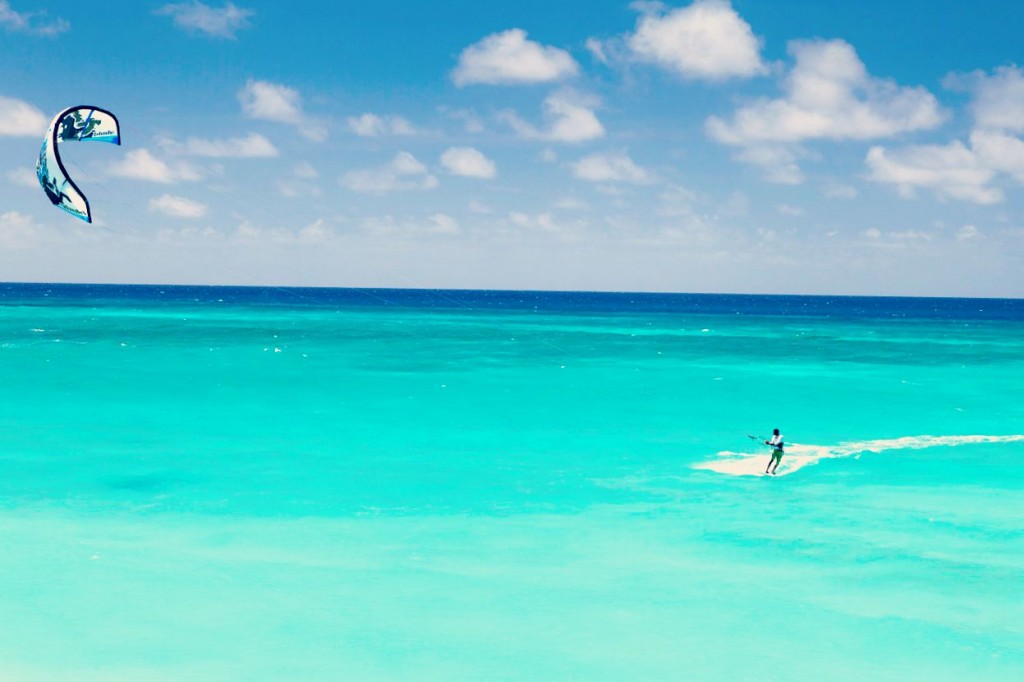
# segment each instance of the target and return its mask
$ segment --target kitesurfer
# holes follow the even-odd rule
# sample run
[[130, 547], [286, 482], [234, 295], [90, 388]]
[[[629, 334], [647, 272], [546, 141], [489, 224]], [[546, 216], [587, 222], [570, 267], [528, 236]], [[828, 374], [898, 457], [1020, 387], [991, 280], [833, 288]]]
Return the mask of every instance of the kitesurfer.
[[773, 435], [770, 440], [763, 441], [772, 448], [771, 458], [766, 469], [765, 474], [775, 474], [784, 453], [784, 438], [780, 433], [779, 428], [773, 429]]

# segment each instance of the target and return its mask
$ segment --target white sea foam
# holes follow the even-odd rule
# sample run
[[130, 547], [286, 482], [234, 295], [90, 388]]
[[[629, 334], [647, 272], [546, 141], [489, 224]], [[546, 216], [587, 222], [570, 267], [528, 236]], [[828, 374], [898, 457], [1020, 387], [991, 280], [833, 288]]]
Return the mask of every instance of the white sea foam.
[[[866, 452], [881, 452], [889, 450], [919, 449], [944, 446], [948, 447], [968, 444], [997, 443], [1024, 441], [1024, 435], [948, 435], [944, 436], [921, 435], [896, 438], [846, 442], [835, 445], [794, 444], [787, 446], [785, 455], [778, 468], [777, 475], [782, 476], [791, 474], [807, 466], [815, 464], [824, 459], [854, 457]], [[725, 451], [719, 452], [716, 459], [696, 464], [693, 468], [709, 470], [724, 474], [738, 476], [754, 476], [763, 475], [770, 456], [766, 448], [758, 452], [739, 452]]]

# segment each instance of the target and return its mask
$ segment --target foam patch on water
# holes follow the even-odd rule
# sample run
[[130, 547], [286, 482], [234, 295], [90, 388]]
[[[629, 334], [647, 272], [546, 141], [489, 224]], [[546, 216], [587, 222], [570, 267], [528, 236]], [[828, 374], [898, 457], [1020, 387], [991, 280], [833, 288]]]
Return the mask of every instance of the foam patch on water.
[[[798, 444], [789, 445], [775, 475], [782, 476], [789, 475], [807, 466], [815, 464], [824, 459], [854, 457], [866, 452], [881, 452], [891, 450], [921, 449], [934, 447], [989, 443], [1000, 443], [1024, 441], [1024, 435], [952, 435], [944, 436], [920, 435], [888, 439], [882, 439], [848, 442], [828, 446], [824, 445]], [[703, 469], [734, 476], [756, 476], [763, 475], [770, 458], [770, 452], [765, 448], [756, 453], [724, 451], [719, 452], [716, 459], [696, 464], [693, 468]]]

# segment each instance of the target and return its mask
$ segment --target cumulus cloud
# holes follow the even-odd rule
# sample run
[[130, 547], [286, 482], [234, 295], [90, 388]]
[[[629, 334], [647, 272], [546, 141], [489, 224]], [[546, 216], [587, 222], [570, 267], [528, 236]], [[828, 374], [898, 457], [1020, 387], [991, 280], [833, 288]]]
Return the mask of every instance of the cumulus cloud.
[[579, 66], [569, 53], [559, 48], [548, 46], [529, 40], [524, 30], [516, 28], [490, 35], [464, 49], [452, 74], [453, 82], [460, 87], [471, 84], [526, 84], [558, 81], [578, 74]]
[[165, 194], [159, 197], [151, 199], [149, 203], [149, 211], [158, 212], [172, 217], [193, 219], [203, 217], [207, 211], [207, 206], [201, 203], [183, 197], [167, 194]]
[[974, 94], [970, 108], [978, 127], [1019, 132], [1024, 131], [1024, 71], [1016, 66], [1003, 66], [995, 69], [992, 76], [980, 71], [965, 75], [950, 75], [944, 82], [947, 87], [966, 90]]
[[243, 137], [220, 139], [188, 138], [183, 145], [177, 145], [171, 142], [165, 142], [164, 146], [171, 150], [189, 155], [213, 158], [259, 158], [276, 157], [279, 153], [275, 146], [265, 137], [256, 133], [251, 133]]
[[945, 145], [931, 145], [911, 146], [896, 150], [874, 147], [869, 151], [866, 161], [869, 169], [869, 180], [896, 185], [902, 196], [913, 197], [916, 189], [932, 189], [942, 198], [956, 199], [981, 204], [993, 204], [1004, 200], [1003, 191], [989, 185], [1000, 173], [1008, 175], [1020, 183], [1024, 183], [1024, 140], [1004, 132], [978, 129], [971, 133], [968, 146], [957, 140]]
[[736, 145], [763, 143], [789, 143], [815, 139], [858, 140], [887, 137], [900, 133], [934, 128], [943, 122], [944, 115], [933, 95], [922, 87], [901, 87], [891, 81], [871, 77], [852, 46], [841, 40], [826, 41], [793, 41], [788, 47], [796, 62], [784, 82], [785, 97], [778, 99], [761, 99], [736, 111], [731, 122], [711, 116], [706, 123], [708, 133], [719, 142]]
[[280, 84], [250, 79], [238, 94], [239, 101], [246, 116], [253, 119], [265, 120], [293, 125], [304, 136], [315, 141], [321, 141], [327, 138], [327, 130], [323, 122], [311, 118], [303, 111], [301, 97], [297, 90]]
[[0, 109], [5, 113], [0, 119], [0, 136], [24, 136], [28, 137], [41, 136], [45, 133], [48, 123], [48, 119], [40, 110], [21, 100], [0, 96]]
[[981, 164], [995, 171], [1005, 173], [1011, 176], [1020, 183], [1024, 183], [1024, 140], [1004, 132], [987, 130], [975, 130], [970, 137], [971, 147]]
[[47, 22], [45, 12], [18, 12], [11, 8], [10, 3], [6, 0], [0, 0], [0, 24], [6, 31], [25, 33], [38, 36], [53, 37], [69, 30], [71, 25], [61, 17]]
[[[634, 6], [642, 11], [634, 32], [626, 37], [627, 48], [636, 60], [656, 64], [684, 78], [716, 81], [737, 77], [750, 77], [766, 73], [767, 69], [760, 56], [761, 41], [755, 36], [749, 24], [741, 18], [727, 0], [698, 0], [689, 6], [667, 11], [661, 3], [638, 3]], [[587, 47], [600, 61], [607, 61], [604, 49], [596, 41], [588, 41]]]
[[478, 150], [471, 147], [452, 147], [445, 150], [441, 155], [440, 160], [441, 164], [449, 173], [461, 176], [487, 179], [494, 178], [497, 173], [495, 163]]
[[125, 153], [124, 158], [108, 167], [111, 175], [166, 184], [171, 184], [181, 181], [197, 181], [202, 177], [195, 168], [185, 163], [170, 164], [156, 157], [144, 147]]
[[903, 197], [913, 197], [918, 189], [933, 190], [940, 198], [961, 200], [981, 204], [991, 204], [1003, 201], [1004, 193], [1000, 188], [991, 185], [1003, 174], [1024, 185], [1024, 140], [1011, 133], [1024, 130], [1024, 71], [1015, 66], [998, 67], [991, 75], [981, 71], [965, 74], [952, 74], [943, 81], [947, 87], [969, 91], [974, 95], [970, 107], [975, 123], [967, 143], [955, 140], [945, 145], [922, 145], [893, 149], [873, 146], [866, 159], [870, 180], [895, 185]]
[[416, 130], [410, 122], [399, 116], [381, 116], [371, 113], [365, 113], [358, 117], [348, 117], [346, 121], [348, 128], [357, 135], [364, 137], [373, 137], [389, 135], [406, 136], [416, 134]]
[[638, 184], [644, 184], [652, 182], [654, 178], [653, 174], [639, 166], [626, 154], [593, 154], [582, 158], [571, 165], [574, 176], [578, 178], [594, 182], [624, 182]]
[[341, 186], [355, 192], [374, 194], [381, 194], [395, 190], [432, 189], [438, 186], [438, 179], [430, 173], [424, 165], [408, 152], [399, 152], [390, 162], [377, 168], [357, 170], [346, 173], [339, 179]]
[[784, 184], [800, 184], [804, 180], [798, 161], [809, 154], [800, 144], [811, 140], [863, 140], [889, 137], [902, 133], [934, 128], [944, 120], [945, 115], [934, 96], [924, 88], [899, 86], [891, 81], [870, 76], [851, 45], [841, 40], [819, 41], [793, 41], [788, 45], [796, 63], [782, 81], [784, 96], [776, 99], [762, 98], [738, 109], [729, 121], [712, 115], [706, 122], [706, 129], [710, 137], [721, 143], [741, 147], [738, 160], [761, 168], [769, 181]]
[[976, 154], [957, 140], [946, 146], [935, 145], [912, 146], [893, 151], [877, 146], [869, 150], [866, 160], [869, 170], [869, 180], [896, 185], [903, 196], [912, 198], [917, 188], [933, 189], [940, 197], [969, 201], [980, 204], [994, 204], [1004, 199], [1001, 190], [987, 186], [995, 175], [994, 171], [980, 163]]
[[558, 142], [575, 143], [601, 138], [606, 134], [593, 109], [600, 103], [596, 98], [566, 90], [553, 94], [544, 100], [543, 108], [546, 125], [545, 129], [540, 129], [523, 120], [514, 112], [506, 111], [501, 116], [516, 132], [521, 138]]
[[177, 27], [192, 33], [201, 33], [211, 37], [230, 39], [235, 39], [237, 31], [249, 27], [249, 18], [255, 14], [252, 10], [240, 8], [229, 2], [221, 8], [212, 7], [196, 0], [188, 2], [165, 5], [153, 12], [158, 15], [170, 16]]

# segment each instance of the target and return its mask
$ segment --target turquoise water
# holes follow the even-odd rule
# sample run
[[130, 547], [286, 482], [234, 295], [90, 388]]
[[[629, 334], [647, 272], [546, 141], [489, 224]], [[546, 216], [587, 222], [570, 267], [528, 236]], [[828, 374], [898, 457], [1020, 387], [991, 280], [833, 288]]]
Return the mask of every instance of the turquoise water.
[[[333, 680], [1024, 679], [1024, 302], [947, 300], [52, 286], [0, 286], [0, 573], [0, 680]], [[791, 444], [777, 477], [759, 477], [768, 453], [746, 435], [766, 436], [778, 425]]]

